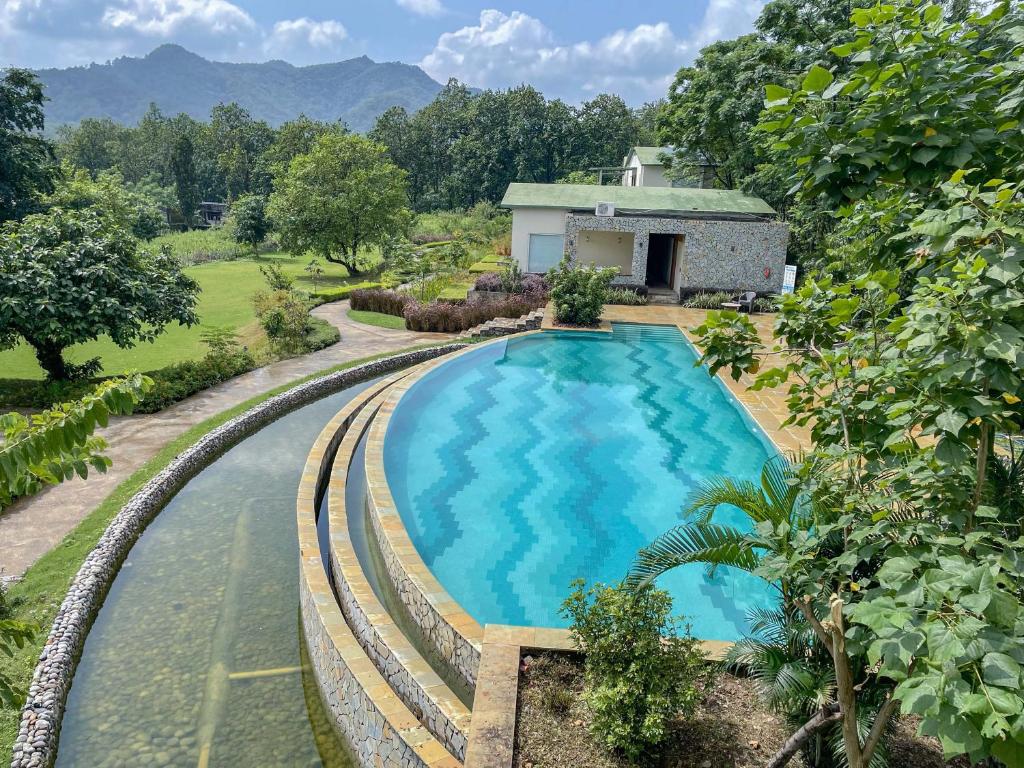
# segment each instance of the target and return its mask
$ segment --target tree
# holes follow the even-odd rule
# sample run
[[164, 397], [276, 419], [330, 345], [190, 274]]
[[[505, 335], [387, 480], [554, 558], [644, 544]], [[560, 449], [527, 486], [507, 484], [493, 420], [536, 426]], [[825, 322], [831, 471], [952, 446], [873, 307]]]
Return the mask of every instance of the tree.
[[57, 129], [57, 155], [62, 159], [87, 170], [95, 177], [99, 172], [115, 167], [120, 161], [121, 136], [127, 129], [109, 118], [84, 118], [77, 126], [63, 125]]
[[19, 218], [32, 210], [36, 195], [52, 190], [53, 152], [50, 143], [38, 134], [44, 129], [43, 100], [42, 87], [34, 74], [24, 69], [7, 69], [0, 80], [0, 222]]
[[76, 210], [53, 209], [45, 214], [32, 214], [16, 225], [9, 223], [0, 234], [0, 347], [10, 347], [22, 339], [34, 348], [38, 362], [52, 380], [63, 381], [77, 375], [89, 375], [99, 368], [98, 358], [80, 366], [71, 365], [62, 357], [66, 347], [108, 335], [118, 346], [129, 347], [138, 341], [153, 341], [172, 320], [188, 326], [198, 321], [194, 309], [199, 288], [167, 250], [155, 254], [139, 250], [136, 241], [122, 225], [91, 208]]
[[53, 193], [43, 198], [42, 205], [47, 208], [78, 209], [93, 208], [105, 217], [131, 232], [133, 236], [141, 240], [149, 240], [159, 235], [165, 219], [152, 199], [126, 188], [120, 173], [116, 170], [102, 171], [94, 181], [85, 169], [74, 167], [64, 160], [57, 174], [57, 182]]
[[359, 136], [327, 134], [317, 139], [311, 152], [294, 158], [285, 174], [275, 180], [275, 191], [270, 197], [268, 212], [285, 248], [296, 255], [311, 251], [330, 262], [341, 264], [353, 275], [359, 274], [359, 262], [362, 251], [404, 231], [410, 220], [407, 202], [405, 173], [388, 160], [383, 146]]
[[255, 253], [260, 245], [265, 239], [270, 230], [269, 222], [266, 216], [266, 198], [256, 194], [247, 194], [240, 197], [231, 205], [230, 214], [230, 223], [232, 235], [237, 243], [249, 245]]
[[[1024, 12], [1018, 3], [1000, 2], [957, 23], [937, 4], [906, 2], [852, 10], [852, 38], [830, 52], [847, 62], [835, 71], [814, 63], [794, 87], [768, 86], [764, 129], [794, 161], [794, 181], [803, 200], [825, 196], [837, 204], [848, 252], [845, 272], [813, 278], [784, 300], [775, 331], [791, 354], [775, 367], [760, 371], [754, 387], [789, 385], [790, 423], [811, 425], [816, 457], [831, 459], [833, 471], [805, 479], [805, 488], [828, 487], [834, 495], [835, 521], [811, 529], [785, 557], [766, 554], [758, 571], [764, 578], [791, 583], [796, 605], [833, 661], [846, 761], [853, 768], [866, 768], [894, 712], [919, 716], [921, 733], [938, 737], [948, 758], [963, 753], [973, 762], [992, 756], [1009, 766], [1024, 765], [1022, 674], [1024, 639], [1024, 542], [1017, 513], [993, 505], [990, 474], [996, 435], [1018, 436], [1024, 423], [1024, 267], [1024, 133], [1024, 85], [1017, 70], [1024, 51]], [[733, 313], [711, 313], [700, 334], [710, 368], [757, 369], [749, 322]], [[770, 526], [759, 525], [750, 543], [779, 536]], [[866, 732], [859, 727], [865, 711], [873, 722]]]
[[194, 157], [195, 148], [191, 138], [186, 135], [181, 135], [175, 142], [171, 154], [170, 163], [179, 210], [187, 226], [193, 226], [200, 202], [196, 169]]

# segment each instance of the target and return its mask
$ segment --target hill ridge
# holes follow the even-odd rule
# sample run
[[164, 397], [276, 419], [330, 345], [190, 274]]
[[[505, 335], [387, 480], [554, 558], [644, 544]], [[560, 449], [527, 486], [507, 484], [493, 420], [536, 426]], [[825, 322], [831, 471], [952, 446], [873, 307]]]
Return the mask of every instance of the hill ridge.
[[258, 119], [263, 119], [275, 127], [302, 114], [314, 119], [330, 121], [341, 119], [354, 131], [368, 131], [377, 116], [389, 106], [401, 106], [412, 112], [430, 102], [442, 87], [417, 66], [398, 62], [377, 62], [364, 55], [337, 62], [297, 66], [279, 59], [260, 62], [222, 62], [209, 60], [177, 44], [164, 43], [140, 58], [124, 56], [106, 62], [66, 68], [35, 69], [49, 100], [46, 106], [48, 132], [63, 124], [75, 124], [85, 117], [108, 117], [122, 124], [135, 124], [153, 103], [169, 116], [183, 112], [197, 119], [207, 119], [212, 108], [220, 103], [237, 102]]

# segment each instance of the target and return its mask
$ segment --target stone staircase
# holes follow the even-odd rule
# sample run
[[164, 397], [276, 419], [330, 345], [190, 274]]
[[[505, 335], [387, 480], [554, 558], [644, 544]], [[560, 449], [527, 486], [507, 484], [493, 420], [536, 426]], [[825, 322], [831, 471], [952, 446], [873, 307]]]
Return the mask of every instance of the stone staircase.
[[462, 335], [466, 338], [486, 338], [504, 336], [522, 332], [540, 329], [544, 318], [544, 308], [535, 310], [520, 318], [497, 318], [485, 322], [468, 330]]
[[667, 288], [651, 288], [648, 292], [648, 303], [655, 305], [678, 305], [680, 301], [679, 296], [677, 292]]

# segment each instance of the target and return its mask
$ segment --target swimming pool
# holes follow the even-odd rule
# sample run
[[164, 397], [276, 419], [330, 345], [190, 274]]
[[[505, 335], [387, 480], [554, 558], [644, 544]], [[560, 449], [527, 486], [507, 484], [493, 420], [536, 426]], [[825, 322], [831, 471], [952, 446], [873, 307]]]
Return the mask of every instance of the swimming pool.
[[[485, 345], [443, 363], [414, 384], [396, 405], [384, 441], [384, 469], [397, 507], [420, 555], [453, 598], [479, 622], [564, 627], [558, 612], [574, 578], [615, 583], [624, 576], [639, 549], [679, 521], [690, 494], [703, 480], [723, 474], [754, 479], [775, 448], [722, 384], [695, 365], [696, 352], [675, 327], [615, 324], [612, 333], [545, 332]], [[658, 583], [673, 594], [676, 612], [685, 614], [695, 636], [710, 640], [733, 640], [746, 633], [748, 610], [773, 604], [773, 590], [758, 578], [725, 568], [712, 578], [696, 563], [664, 575]], [[742, 524], [745, 520], [738, 510], [721, 508], [715, 521]]]

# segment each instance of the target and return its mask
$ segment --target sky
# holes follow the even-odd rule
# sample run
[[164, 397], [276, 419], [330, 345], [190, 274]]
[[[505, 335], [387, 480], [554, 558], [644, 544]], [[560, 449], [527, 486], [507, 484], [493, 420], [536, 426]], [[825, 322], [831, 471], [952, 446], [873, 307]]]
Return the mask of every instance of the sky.
[[440, 83], [452, 76], [476, 88], [502, 88], [529, 82], [549, 96], [577, 103], [601, 92], [615, 92], [634, 105], [664, 96], [675, 70], [691, 61], [702, 46], [750, 31], [764, 0], [585, 0], [525, 0], [477, 3], [464, 0], [292, 0], [285, 3], [268, 0], [0, 0], [0, 66], [63, 67], [102, 63], [121, 56], [143, 56], [161, 43], [177, 43], [207, 58], [224, 61], [260, 61], [282, 59], [300, 66], [366, 55], [377, 61], [400, 61], [420, 66]]

